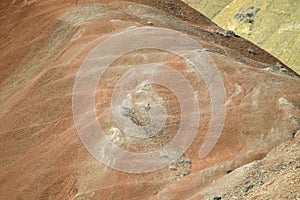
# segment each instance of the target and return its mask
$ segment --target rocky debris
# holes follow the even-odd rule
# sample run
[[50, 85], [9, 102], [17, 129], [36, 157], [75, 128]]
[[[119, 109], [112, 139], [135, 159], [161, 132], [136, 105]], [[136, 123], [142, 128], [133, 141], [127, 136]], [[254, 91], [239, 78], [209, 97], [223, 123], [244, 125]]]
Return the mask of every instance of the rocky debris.
[[180, 158], [170, 165], [169, 166], [169, 170], [173, 171], [176, 175], [175, 175], [177, 180], [179, 180], [186, 176], [188, 176], [190, 173], [192, 165], [191, 161], [183, 154]]
[[253, 6], [250, 7], [246, 9], [242, 8], [240, 8], [238, 13], [235, 16], [234, 14], [234, 19], [238, 20], [241, 23], [249, 24], [249, 29], [248, 34], [251, 35], [253, 27], [253, 25], [255, 21], [255, 17], [260, 10], [260, 8], [256, 8]]
[[149, 112], [152, 106], [155, 105], [159, 105], [163, 106], [165, 104], [163, 98], [158, 95], [153, 88], [151, 84], [145, 82], [136, 88], [136, 89], [132, 94], [128, 94], [126, 100], [125, 98], [120, 106], [122, 111], [121, 111], [123, 116], [127, 117], [135, 124], [139, 126], [145, 126], [150, 123], [150, 118]]
[[249, 8], [245, 10], [244, 8], [240, 8], [239, 14], [238, 12], [234, 17], [236, 19], [243, 23], [248, 23], [253, 24], [254, 22], [255, 17], [258, 12], [259, 12], [260, 8], [256, 8], [253, 6], [249, 7]]
[[[153, 124], [147, 129], [146, 127], [151, 124], [151, 120], [156, 120], [156, 118], [163, 119], [165, 118], [157, 115], [153, 116], [150, 114], [151, 110], [154, 106], [160, 106], [165, 107], [166, 103], [164, 99], [158, 92], [153, 85], [146, 81], [141, 83], [122, 100], [119, 105], [115, 105], [114, 109], [121, 122], [124, 123], [121, 130], [118, 128], [118, 124], [112, 124], [110, 123], [111, 119], [107, 120], [111, 127], [108, 131], [107, 135], [114, 143], [123, 148], [128, 148], [132, 151], [138, 151], [139, 147], [143, 145], [143, 149], [151, 150], [151, 148], [157, 148], [161, 145], [169, 141], [162, 138], [172, 137], [163, 129], [162, 130], [159, 123]], [[142, 140], [138, 137], [146, 137], [148, 140]], [[141, 128], [142, 132], [138, 132], [139, 129], [134, 128], [136, 127]], [[129, 119], [128, 123], [125, 119]], [[152, 129], [151, 126], [155, 126]], [[163, 127], [164, 124], [160, 125]]]
[[[291, 142], [287, 142], [280, 145], [274, 149], [262, 159], [251, 163], [239, 169], [234, 170], [232, 175], [227, 175], [214, 183], [210, 189], [206, 190], [204, 189], [203, 193], [204, 199], [211, 199], [214, 194], [219, 194], [221, 199], [270, 199], [295, 199], [300, 198], [300, 193], [297, 188], [300, 186], [300, 181], [299, 172], [297, 167], [300, 163], [300, 158], [299, 154], [300, 148], [300, 143], [294, 144]], [[208, 193], [213, 191], [213, 195]]]
[[235, 33], [234, 31], [230, 30], [226, 30], [224, 31], [218, 31], [215, 33], [219, 34], [224, 37], [234, 37], [232, 36], [238, 37]]
[[291, 70], [289, 70], [280, 63], [278, 62], [274, 65], [270, 65], [265, 69], [272, 72], [280, 73], [281, 74], [291, 75], [294, 74], [289, 71]]

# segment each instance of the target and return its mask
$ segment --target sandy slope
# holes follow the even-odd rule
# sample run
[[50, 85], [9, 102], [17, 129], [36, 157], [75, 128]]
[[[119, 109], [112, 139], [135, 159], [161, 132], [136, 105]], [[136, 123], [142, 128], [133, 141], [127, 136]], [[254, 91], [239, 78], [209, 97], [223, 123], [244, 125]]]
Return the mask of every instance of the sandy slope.
[[[204, 188], [228, 172], [262, 157], [274, 147], [286, 141], [290, 141], [300, 126], [300, 101], [300, 80], [296, 75], [282, 64], [282, 68], [278, 68], [279, 61], [254, 45], [236, 36], [225, 37], [222, 30], [191, 8], [178, 6], [179, 1], [142, 1], [146, 4], [115, 1], [52, 1], [1, 1], [0, 63], [0, 158], [0, 199], [165, 199], [186, 199], [198, 194]], [[91, 156], [82, 144], [75, 128], [72, 112], [72, 102], [73, 86], [76, 74], [81, 64], [95, 46], [110, 35], [136, 27], [145, 27], [150, 20], [154, 26], [172, 29], [188, 34], [201, 44], [216, 64], [222, 76], [227, 94], [227, 116], [222, 134], [215, 148], [205, 159], [199, 159], [198, 153], [208, 126], [210, 116], [208, 91], [203, 80], [192, 73], [189, 64], [177, 56], [162, 51], [136, 51], [123, 56], [114, 62], [105, 73], [98, 85], [96, 100], [98, 118], [103, 127], [108, 130], [115, 126], [108, 102], [112, 94], [112, 87], [119, 78], [119, 74], [136, 65], [151, 61], [167, 63], [187, 78], [195, 90], [201, 91], [198, 100], [202, 109], [200, 125], [196, 138], [184, 157], [187, 166], [178, 164], [175, 171], [168, 167], [155, 172], [143, 174], [130, 174], [110, 169], [99, 163]], [[166, 109], [170, 111], [168, 123], [164, 129], [167, 135], [172, 135], [178, 129], [179, 109], [178, 103], [172, 94], [163, 88], [154, 87], [154, 92], [164, 98]], [[169, 137], [155, 140], [160, 144], [164, 144]], [[249, 53], [248, 48], [253, 49], [257, 54]], [[125, 139], [124, 147], [131, 148]], [[147, 145], [142, 151], [150, 150]], [[188, 173], [181, 173], [181, 170], [188, 170]]]

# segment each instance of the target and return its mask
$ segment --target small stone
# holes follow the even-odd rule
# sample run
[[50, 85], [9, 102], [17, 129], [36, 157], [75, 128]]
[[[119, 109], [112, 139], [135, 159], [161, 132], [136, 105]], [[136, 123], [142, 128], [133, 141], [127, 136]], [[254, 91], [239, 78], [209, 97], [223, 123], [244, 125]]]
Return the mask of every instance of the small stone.
[[185, 176], [186, 176], [190, 174], [190, 172], [188, 171], [186, 171], [182, 173], [184, 177]]
[[248, 185], [245, 189], [245, 191], [246, 193], [251, 190], [254, 186], [255, 185], [252, 184]]
[[154, 25], [153, 22], [149, 21], [148, 20], [146, 24], [149, 26], [153, 26]]
[[175, 165], [170, 165], [169, 168], [171, 171], [177, 171], [177, 169]]
[[223, 198], [216, 196], [218, 197], [214, 197], [213, 200], [221, 200]]
[[253, 49], [249, 48], [247, 49], [248, 53], [255, 55], [256, 54]]
[[295, 144], [300, 143], [300, 130], [299, 130], [294, 134], [293, 135], [293, 143]]
[[187, 160], [186, 158], [185, 163], [191, 164], [191, 162], [188, 158]]
[[283, 68], [281, 68], [280, 71], [284, 73], [287, 73], [288, 72], [287, 69]]
[[282, 66], [278, 61], [275, 66], [278, 68], [281, 68]]
[[234, 32], [231, 30], [226, 30], [223, 32], [217, 32], [215, 33], [219, 34], [224, 37], [229, 37], [236, 36], [235, 32]]
[[183, 167], [184, 166], [186, 168], [190, 169], [191, 168], [191, 164], [189, 163], [184, 163]]

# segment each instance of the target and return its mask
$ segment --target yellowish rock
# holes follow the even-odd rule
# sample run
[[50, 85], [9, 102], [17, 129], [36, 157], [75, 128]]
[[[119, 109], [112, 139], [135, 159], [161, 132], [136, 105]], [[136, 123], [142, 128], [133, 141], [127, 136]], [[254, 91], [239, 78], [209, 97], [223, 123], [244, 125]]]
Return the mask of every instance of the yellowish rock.
[[211, 19], [223, 29], [230, 30], [254, 43], [269, 52], [295, 71], [300, 75], [300, 1], [290, 0], [214, 0], [210, 1], [206, 0], [194, 1], [185, 0], [185, 1]]

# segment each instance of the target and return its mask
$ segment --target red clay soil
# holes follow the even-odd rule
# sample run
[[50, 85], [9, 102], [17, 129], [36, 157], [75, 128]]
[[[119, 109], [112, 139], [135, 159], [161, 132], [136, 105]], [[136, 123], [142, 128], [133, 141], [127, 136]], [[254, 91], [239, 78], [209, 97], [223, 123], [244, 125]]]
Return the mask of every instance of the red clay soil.
[[[158, 1], [115, 1], [53, 0], [43, 1], [35, 0], [9, 1], [5, 0], [0, 2], [0, 156], [0, 199], [163, 199], [210, 199], [218, 193], [226, 197], [233, 195], [238, 196], [232, 181], [232, 188], [224, 189], [221, 183], [217, 186], [213, 184], [232, 171], [248, 163], [261, 159], [273, 148], [286, 141], [292, 141], [300, 127], [300, 80], [295, 73], [269, 54], [242, 38], [232, 35], [228, 37], [221, 36], [223, 31], [198, 12], [178, 0]], [[131, 174], [111, 169], [101, 164], [90, 155], [79, 139], [73, 119], [72, 106], [73, 84], [77, 73], [83, 61], [96, 46], [107, 37], [131, 28], [148, 26], [150, 21], [156, 27], [165, 27], [187, 34], [201, 44], [216, 64], [222, 76], [226, 91], [226, 120], [221, 136], [212, 152], [202, 160], [197, 156], [207, 130], [211, 114], [209, 109], [210, 101], [209, 93], [204, 81], [191, 72], [190, 67], [183, 59], [166, 52], [141, 50], [124, 55], [114, 62], [103, 75], [103, 79], [98, 84], [96, 100], [98, 119], [106, 131], [115, 126], [109, 104], [112, 93], [112, 87], [124, 72], [133, 66], [151, 61], [167, 63], [182, 74], [197, 91], [202, 91], [197, 100], [202, 109], [200, 125], [196, 137], [188, 151], [181, 157], [184, 161], [151, 173], [139, 174]], [[175, 97], [163, 87], [153, 87], [154, 93], [164, 99], [166, 108], [170, 113], [165, 130], [171, 136], [178, 128], [180, 117], [180, 109]], [[293, 156], [297, 156], [299, 142], [290, 147]], [[170, 137], [153, 140], [164, 145]], [[123, 139], [124, 148], [133, 148]], [[250, 190], [245, 195], [253, 196]], [[151, 148], [147, 148], [137, 150], [147, 151]]]

